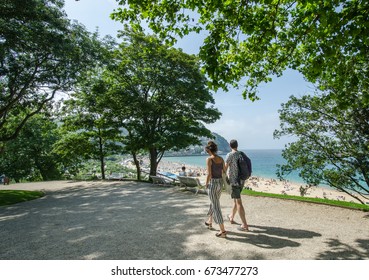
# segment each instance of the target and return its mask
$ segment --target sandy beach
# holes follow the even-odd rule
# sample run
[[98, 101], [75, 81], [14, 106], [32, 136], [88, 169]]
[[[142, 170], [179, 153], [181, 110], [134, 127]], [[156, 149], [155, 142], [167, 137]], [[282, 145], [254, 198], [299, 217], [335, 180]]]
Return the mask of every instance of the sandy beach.
[[[253, 176], [246, 182], [245, 187], [254, 190], [254, 191], [287, 195], [300, 196], [300, 186], [305, 187], [305, 185], [288, 181], [289, 180], [284, 181], [268, 178]], [[348, 194], [331, 188], [318, 186], [313, 186], [307, 190], [305, 197], [321, 198], [323, 199], [338, 200], [358, 203], [358, 201]], [[163, 160], [159, 163], [158, 172], [169, 172], [177, 174], [181, 171], [183, 164]], [[206, 180], [206, 169], [195, 166], [186, 165], [186, 170], [192, 176], [199, 178], [200, 182], [204, 185]], [[369, 204], [369, 196], [360, 199]]]
[[[300, 187], [305, 187], [301, 184], [295, 183], [287, 181], [283, 181], [272, 179], [268, 179], [256, 177], [252, 177], [247, 181], [246, 186], [256, 191], [271, 193], [299, 196], [301, 195], [300, 191]], [[305, 197], [322, 198], [333, 200], [338, 200], [352, 202], [359, 202], [348, 194], [328, 187], [313, 186], [306, 191]], [[369, 198], [363, 198], [364, 202], [369, 202]]]

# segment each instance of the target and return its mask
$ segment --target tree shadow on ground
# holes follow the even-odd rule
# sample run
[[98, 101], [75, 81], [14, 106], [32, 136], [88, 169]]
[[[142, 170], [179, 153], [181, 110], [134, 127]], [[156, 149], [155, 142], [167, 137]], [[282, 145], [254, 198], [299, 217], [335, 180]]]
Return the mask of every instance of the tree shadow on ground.
[[296, 247], [300, 246], [300, 243], [290, 239], [308, 239], [321, 236], [321, 234], [314, 232], [305, 230], [293, 229], [289, 229], [278, 227], [263, 226], [249, 225], [250, 232], [228, 232], [228, 239], [232, 241], [236, 241], [240, 242], [247, 243], [263, 248], [268, 249], [278, 249], [288, 247]]
[[[321, 235], [313, 231], [258, 225], [250, 225], [251, 233], [230, 231], [226, 240], [220, 240], [214, 236], [215, 232], [210, 232], [202, 225], [209, 207], [208, 197], [179, 192], [174, 189], [133, 182], [123, 182], [113, 186], [97, 183], [87, 187], [82, 184], [55, 191], [48, 191], [44, 197], [40, 199], [6, 207], [0, 209], [0, 259], [48, 259], [69, 260], [73, 259], [134, 260], [156, 259], [160, 260], [173, 259], [258, 259], [289, 258], [289, 251], [301, 250], [302, 239], [312, 239]], [[344, 251], [353, 258], [367, 258], [369, 249], [348, 248], [340, 250], [341, 246], [332, 243], [330, 251], [320, 255], [321, 259], [339, 258], [339, 252]], [[365, 248], [367, 240], [357, 240], [361, 248]]]
[[180, 193], [170, 189], [141, 183], [130, 182], [119, 186], [101, 186], [97, 183], [94, 187], [72, 187], [57, 191], [48, 192], [46, 196], [36, 201], [23, 203], [2, 209], [0, 216], [0, 259], [131, 259], [188, 259], [193, 257], [186, 248], [187, 240], [192, 235], [207, 234], [198, 227], [203, 217], [197, 213], [206, 213], [207, 204], [193, 202], [197, 199], [201, 199], [192, 194]]
[[326, 242], [330, 249], [326, 251], [319, 254], [317, 259], [330, 260], [354, 260], [369, 259], [369, 239], [355, 239], [358, 248], [354, 248], [352, 245], [346, 244], [337, 239], [331, 239]]

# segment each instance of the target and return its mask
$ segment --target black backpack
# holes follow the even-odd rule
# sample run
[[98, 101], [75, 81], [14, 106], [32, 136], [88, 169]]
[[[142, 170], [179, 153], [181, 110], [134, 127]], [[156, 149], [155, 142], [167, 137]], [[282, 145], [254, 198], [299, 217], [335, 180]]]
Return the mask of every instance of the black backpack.
[[246, 180], [251, 176], [252, 172], [252, 166], [250, 158], [244, 153], [242, 152], [240, 152], [238, 160], [238, 180]]

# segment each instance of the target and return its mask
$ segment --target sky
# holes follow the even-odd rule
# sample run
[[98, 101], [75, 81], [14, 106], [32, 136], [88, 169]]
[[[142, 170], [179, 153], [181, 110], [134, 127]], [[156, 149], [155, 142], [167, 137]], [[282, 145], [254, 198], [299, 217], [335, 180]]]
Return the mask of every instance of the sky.
[[[291, 95], [300, 96], [313, 91], [313, 86], [304, 80], [301, 74], [296, 71], [290, 70], [286, 70], [282, 77], [273, 79], [270, 83], [262, 85], [258, 89], [261, 100], [253, 102], [248, 100], [244, 100], [241, 94], [242, 86], [238, 90], [232, 89], [227, 92], [214, 92], [215, 106], [222, 114], [221, 118], [215, 123], [205, 125], [208, 129], [223, 136], [226, 140], [237, 139], [241, 149], [283, 149], [286, 144], [293, 141], [294, 137], [285, 137], [278, 139], [273, 139], [273, 132], [280, 127], [279, 115], [278, 111], [281, 107], [281, 103], [286, 103]], [[64, 9], [70, 19], [76, 20], [87, 28], [91, 32], [98, 30], [101, 36], [109, 35], [116, 37], [118, 30], [122, 29], [122, 23], [111, 20], [110, 15], [114, 9], [119, 7], [115, 0], [65, 0], [65, 5]], [[183, 38], [177, 43], [176, 47], [181, 48], [185, 53], [197, 54], [198, 50], [205, 36], [201, 34]]]

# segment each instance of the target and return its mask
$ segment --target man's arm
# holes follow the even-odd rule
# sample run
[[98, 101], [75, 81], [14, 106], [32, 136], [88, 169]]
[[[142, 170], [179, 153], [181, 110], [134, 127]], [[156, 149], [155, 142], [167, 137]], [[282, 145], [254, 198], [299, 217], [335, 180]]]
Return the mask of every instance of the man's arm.
[[230, 154], [227, 154], [225, 161], [225, 172], [227, 172], [229, 166], [230, 158]]

